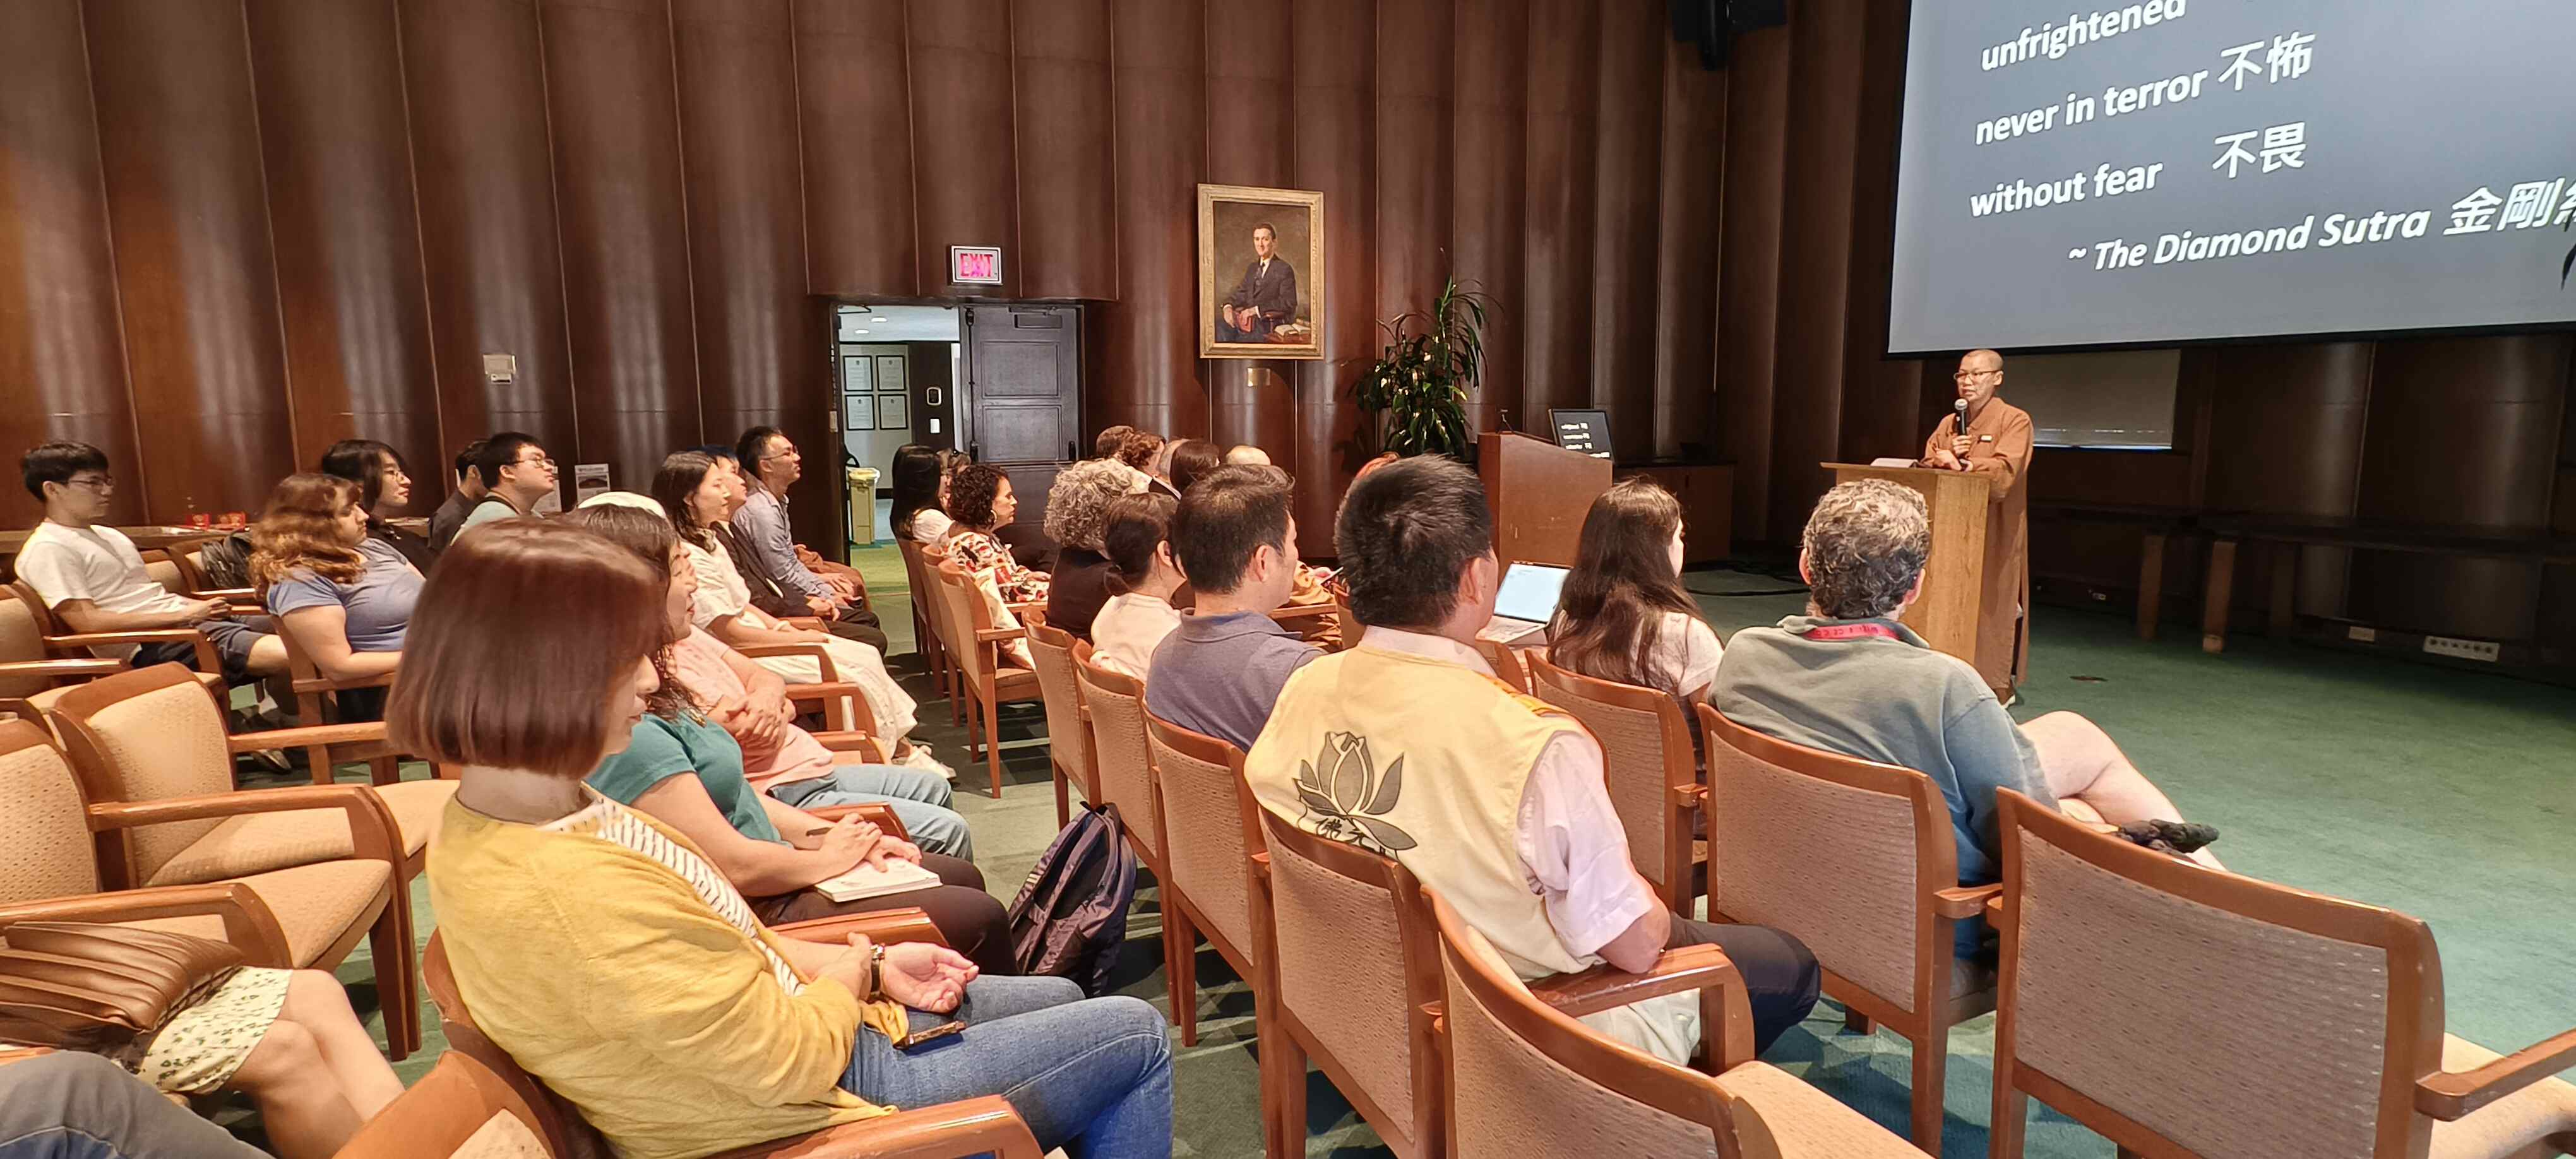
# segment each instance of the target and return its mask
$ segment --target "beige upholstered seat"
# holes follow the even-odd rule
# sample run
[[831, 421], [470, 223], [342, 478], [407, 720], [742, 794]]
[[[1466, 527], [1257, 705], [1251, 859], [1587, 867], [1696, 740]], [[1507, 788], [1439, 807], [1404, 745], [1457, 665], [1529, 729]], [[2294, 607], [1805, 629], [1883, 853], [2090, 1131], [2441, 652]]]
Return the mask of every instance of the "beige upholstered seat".
[[1147, 713], [1147, 732], [1168, 876], [1161, 879], [1165, 905], [1165, 938], [1175, 945], [1174, 1009], [1185, 1046], [1196, 1044], [1196, 937], [1204, 936], [1239, 976], [1258, 987], [1252, 920], [1255, 856], [1262, 852], [1256, 809], [1243, 785], [1243, 753], [1226, 742], [1175, 726]]
[[88, 656], [85, 651], [80, 657], [55, 657], [46, 646], [45, 629], [36, 612], [20, 596], [23, 585], [0, 586], [0, 711], [32, 719], [42, 714], [42, 702], [72, 683], [124, 670], [122, 662]]
[[2218, 1159], [2477, 1159], [2546, 1154], [2576, 1146], [2576, 1087], [2549, 1075], [2576, 1062], [2576, 1030], [2497, 1062], [2493, 1053], [2444, 1034], [2440, 962], [2430, 930], [2415, 917], [2204, 868], [2099, 834], [2017, 793], [2000, 794], [2004, 858], [2000, 1013], [1996, 1041], [1995, 1157], [2013, 1159], [2022, 1152], [2026, 1097], [2035, 1096], [2133, 1152]]
[[[1435, 899], [1446, 997], [1446, 1049], [1455, 1153], [1530, 1159], [1590, 1159], [1601, 1156], [1677, 1159], [1714, 1156], [1801, 1159], [1895, 1159], [1921, 1155], [1905, 1141], [1797, 1078], [1757, 1061], [1744, 1061], [1714, 1077], [1679, 1068], [1605, 1037], [1535, 995], [1504, 966], [1487, 942]], [[1741, 1018], [1751, 1017], [1739, 977], [1727, 972], [1718, 983]]]
[[[408, 966], [406, 907], [389, 904], [394, 896], [390, 825], [366, 789], [354, 786], [271, 790], [304, 805], [334, 800], [371, 818], [366, 841], [381, 853], [198, 883], [106, 892], [92, 829], [110, 837], [139, 822], [131, 813], [142, 806], [87, 803], [72, 768], [42, 729], [27, 721], [0, 723], [0, 849], [0, 923], [38, 919], [115, 921], [181, 932], [239, 944], [252, 965], [332, 969], [365, 937], [376, 963], [394, 1057], [401, 1058], [416, 1042], [408, 1013], [413, 987]], [[232, 793], [163, 804], [197, 804], [214, 809], [263, 805], [263, 793]]]
[[1632, 862], [1674, 911], [1688, 914], [1699, 891], [1694, 882], [1694, 821], [1700, 814], [1704, 795], [1696, 772], [1690, 720], [1672, 697], [1656, 690], [1580, 676], [1532, 654], [1527, 660], [1528, 678], [1536, 696], [1579, 720], [1604, 749], [1608, 793], [1628, 838]]
[[1269, 867], [1253, 897], [1259, 975], [1261, 1084], [1266, 1121], [1281, 1128], [1277, 1154], [1304, 1154], [1306, 1065], [1311, 1058], [1401, 1159], [1435, 1159], [1446, 1154], [1444, 1084], [1428, 1007], [1440, 1000], [1435, 932], [1411, 915], [1420, 911], [1420, 886], [1403, 865], [1357, 847], [1310, 834], [1264, 809], [1259, 814]]
[[[105, 678], [64, 693], [49, 716], [80, 779], [90, 810], [120, 809], [137, 820], [100, 834], [100, 867], [109, 884], [177, 885], [224, 880], [346, 861], [370, 864], [380, 828], [390, 875], [386, 896], [408, 898], [410, 879], [420, 871], [426, 846], [456, 782], [436, 780], [371, 787], [320, 785], [295, 789], [233, 790], [231, 755], [254, 747], [300, 747], [304, 740], [381, 726], [329, 726], [276, 730], [248, 738], [226, 736], [224, 716], [194, 674], [171, 664]], [[399, 993], [411, 997], [411, 909], [406, 903], [389, 907]], [[407, 1008], [400, 1022], [404, 1033], [417, 1034], [419, 1018]]]
[[1044, 623], [1031, 626], [1029, 642], [1043, 699], [1060, 828], [1070, 821], [1070, 794], [1078, 793], [1084, 803], [1096, 803], [1099, 799], [1092, 756], [1090, 730], [1084, 720], [1081, 695], [1074, 668], [1073, 652], [1078, 641], [1061, 629]]
[[1795, 745], [1743, 728], [1704, 704], [1695, 709], [1705, 731], [1708, 771], [1709, 919], [1771, 925], [1805, 941], [1823, 970], [1822, 991], [1843, 1004], [1855, 1029], [1879, 1022], [1912, 1041], [1912, 1138], [1925, 1151], [1939, 1150], [1948, 1032], [1954, 1024], [1992, 1009], [1991, 977], [1955, 956], [1958, 923], [1978, 923], [1993, 887], [1975, 890], [1957, 887], [1955, 838], [1944, 796], [1925, 774]]

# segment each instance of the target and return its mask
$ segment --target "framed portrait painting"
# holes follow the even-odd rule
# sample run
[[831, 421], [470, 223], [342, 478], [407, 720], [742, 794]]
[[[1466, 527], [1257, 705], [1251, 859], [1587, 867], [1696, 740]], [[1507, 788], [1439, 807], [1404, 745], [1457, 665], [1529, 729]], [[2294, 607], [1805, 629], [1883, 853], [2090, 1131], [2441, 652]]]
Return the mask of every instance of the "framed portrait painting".
[[1201, 357], [1234, 358], [1321, 359], [1319, 320], [1323, 315], [1324, 195], [1316, 191], [1204, 184], [1197, 186], [1200, 291], [1198, 328]]

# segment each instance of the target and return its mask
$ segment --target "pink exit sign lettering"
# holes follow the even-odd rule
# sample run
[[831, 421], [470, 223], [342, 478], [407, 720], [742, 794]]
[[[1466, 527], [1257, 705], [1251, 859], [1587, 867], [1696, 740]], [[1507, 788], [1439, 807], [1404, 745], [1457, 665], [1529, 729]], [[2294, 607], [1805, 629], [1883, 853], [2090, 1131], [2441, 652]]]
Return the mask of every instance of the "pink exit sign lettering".
[[951, 283], [956, 284], [1001, 284], [1003, 280], [1001, 252], [998, 247], [960, 247], [951, 247]]

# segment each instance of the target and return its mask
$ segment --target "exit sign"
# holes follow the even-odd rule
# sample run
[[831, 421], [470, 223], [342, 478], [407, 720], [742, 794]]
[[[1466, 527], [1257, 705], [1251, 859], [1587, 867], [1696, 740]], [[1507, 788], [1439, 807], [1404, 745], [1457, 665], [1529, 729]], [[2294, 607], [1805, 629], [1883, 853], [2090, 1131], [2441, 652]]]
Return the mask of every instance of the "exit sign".
[[970, 285], [979, 284], [998, 285], [1003, 282], [1001, 250], [997, 247], [951, 246], [951, 284]]

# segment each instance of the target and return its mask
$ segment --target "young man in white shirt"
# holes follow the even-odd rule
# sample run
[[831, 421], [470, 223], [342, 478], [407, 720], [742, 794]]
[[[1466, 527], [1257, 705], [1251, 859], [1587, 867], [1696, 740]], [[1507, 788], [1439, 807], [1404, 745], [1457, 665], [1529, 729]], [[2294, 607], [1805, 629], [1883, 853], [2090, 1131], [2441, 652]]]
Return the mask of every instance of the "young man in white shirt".
[[[1673, 913], [1633, 867], [1623, 827], [1607, 793], [1603, 748], [1576, 721], [1496, 681], [1475, 645], [1494, 612], [1499, 577], [1483, 489], [1471, 470], [1442, 457], [1400, 459], [1353, 484], [1336, 521], [1336, 539], [1353, 615], [1366, 629], [1356, 648], [1309, 662], [1291, 676], [1245, 762], [1245, 778], [1264, 809], [1307, 830], [1356, 844], [1399, 861], [1478, 929], [1525, 982], [1604, 963], [1629, 972], [1650, 969], [1665, 948], [1715, 943], [1734, 962], [1746, 986], [1759, 1050], [1802, 1020], [1817, 999], [1819, 974], [1813, 954], [1794, 937], [1767, 927], [1704, 923]], [[1654, 998], [1583, 1019], [1597, 1029], [1676, 1065], [1691, 1056], [1701, 1032], [1695, 998]]]
[[[77, 633], [116, 633], [193, 628], [213, 644], [225, 677], [236, 684], [287, 670], [286, 650], [266, 617], [234, 617], [222, 599], [193, 600], [173, 593], [152, 579], [130, 538], [103, 523], [116, 487], [106, 455], [93, 445], [50, 441], [22, 456], [22, 482], [45, 505], [46, 519], [27, 537], [15, 568], [64, 626]], [[140, 668], [171, 661], [194, 667], [198, 655], [192, 640], [94, 646], [92, 653]]]

